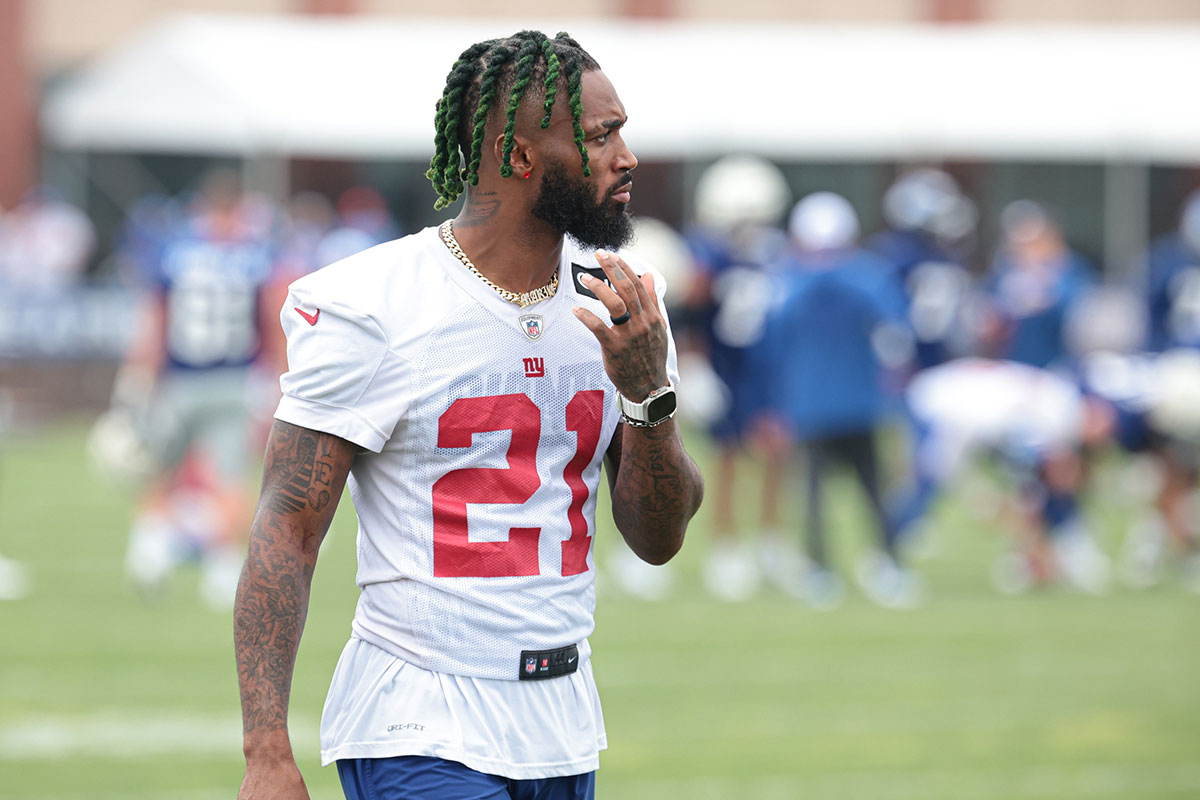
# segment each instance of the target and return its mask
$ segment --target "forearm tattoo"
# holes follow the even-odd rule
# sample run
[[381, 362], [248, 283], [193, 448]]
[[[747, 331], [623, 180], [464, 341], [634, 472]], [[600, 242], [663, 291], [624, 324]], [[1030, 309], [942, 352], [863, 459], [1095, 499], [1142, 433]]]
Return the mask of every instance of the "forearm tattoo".
[[703, 480], [697, 467], [684, 448], [673, 422], [668, 422], [656, 427], [622, 431], [618, 472], [612, 488], [613, 512], [617, 525], [632, 545], [635, 540], [644, 544], [650, 551], [671, 554], [680, 546], [688, 522], [700, 505], [703, 493]]
[[265, 461], [262, 495], [251, 532], [248, 555], [239, 586], [234, 612], [235, 645], [245, 733], [261, 729], [286, 730], [287, 710], [295, 659], [307, 611], [309, 590], [320, 542], [330, 522], [353, 455], [347, 443], [335, 437], [277, 422], [272, 430]]

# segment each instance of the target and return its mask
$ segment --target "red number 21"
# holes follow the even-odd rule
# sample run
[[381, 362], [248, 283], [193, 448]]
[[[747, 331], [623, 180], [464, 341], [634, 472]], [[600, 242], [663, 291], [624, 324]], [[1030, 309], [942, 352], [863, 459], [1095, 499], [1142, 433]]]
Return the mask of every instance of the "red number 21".
[[[540, 571], [538, 550], [541, 527], [511, 528], [507, 541], [471, 542], [468, 535], [467, 505], [472, 504], [522, 504], [529, 500], [541, 484], [535, 463], [541, 431], [540, 411], [525, 393], [489, 397], [459, 398], [439, 418], [438, 447], [470, 447], [474, 433], [508, 430], [512, 433], [507, 455], [508, 468], [468, 468], [452, 470], [435, 482], [433, 489], [434, 574], [438, 577], [496, 577], [537, 575]], [[603, 393], [600, 389], [577, 392], [566, 407], [566, 428], [577, 434], [576, 453], [564, 469], [563, 478], [570, 489], [572, 499], [567, 513], [572, 535], [562, 543], [562, 575], [569, 576], [586, 572], [590, 538], [583, 508], [590, 494], [582, 477], [598, 446], [603, 418]]]

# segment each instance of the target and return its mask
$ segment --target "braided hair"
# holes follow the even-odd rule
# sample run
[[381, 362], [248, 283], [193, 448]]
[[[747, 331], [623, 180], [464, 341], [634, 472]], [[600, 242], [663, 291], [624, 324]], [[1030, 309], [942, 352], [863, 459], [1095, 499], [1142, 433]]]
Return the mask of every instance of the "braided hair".
[[448, 74], [442, 97], [438, 100], [435, 111], [434, 154], [426, 174], [438, 196], [435, 207], [440, 210], [455, 201], [464, 189], [464, 181], [477, 186], [486, 126], [492, 108], [502, 108], [505, 120], [501, 172], [502, 177], [510, 177], [513, 171], [510, 159], [514, 146], [517, 115], [523, 103], [531, 94], [539, 99], [543, 114], [540, 125], [547, 129], [560, 88], [565, 88], [572, 120], [574, 141], [580, 154], [584, 176], [591, 175], [581, 122], [582, 105], [581, 90], [583, 72], [598, 69], [599, 64], [566, 33], [560, 33], [552, 40], [540, 32], [525, 30], [505, 39], [494, 39], [475, 44], [463, 51]]

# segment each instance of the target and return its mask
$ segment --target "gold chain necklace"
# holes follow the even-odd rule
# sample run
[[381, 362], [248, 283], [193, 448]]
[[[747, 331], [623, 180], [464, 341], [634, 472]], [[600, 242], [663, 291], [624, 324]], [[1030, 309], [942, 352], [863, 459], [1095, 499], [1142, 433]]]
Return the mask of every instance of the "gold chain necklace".
[[522, 308], [555, 296], [559, 282], [557, 270], [549, 283], [544, 286], [524, 293], [520, 293], [502, 288], [481, 273], [463, 251], [453, 232], [452, 220], [447, 220], [439, 227], [439, 233], [442, 240], [455, 257], [472, 273], [498, 294], [501, 298]]

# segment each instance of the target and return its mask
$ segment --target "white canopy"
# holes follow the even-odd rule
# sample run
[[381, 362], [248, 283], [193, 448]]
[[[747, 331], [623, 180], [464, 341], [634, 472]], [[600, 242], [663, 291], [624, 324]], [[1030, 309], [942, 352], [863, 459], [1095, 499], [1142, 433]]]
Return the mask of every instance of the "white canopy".
[[427, 158], [431, 151], [433, 107], [453, 58], [469, 43], [531, 26], [553, 33], [565, 27], [599, 60], [623, 99], [630, 116], [627, 139], [642, 159], [704, 157], [741, 149], [783, 159], [846, 158], [859, 159], [992, 158], [1200, 163], [1200, 109], [1194, 85], [1200, 70], [1200, 27], [831, 26], [627, 21], [488, 21], [186, 15], [170, 19], [53, 88], [44, 102], [42, 120], [48, 144], [65, 149], [360, 158]]

